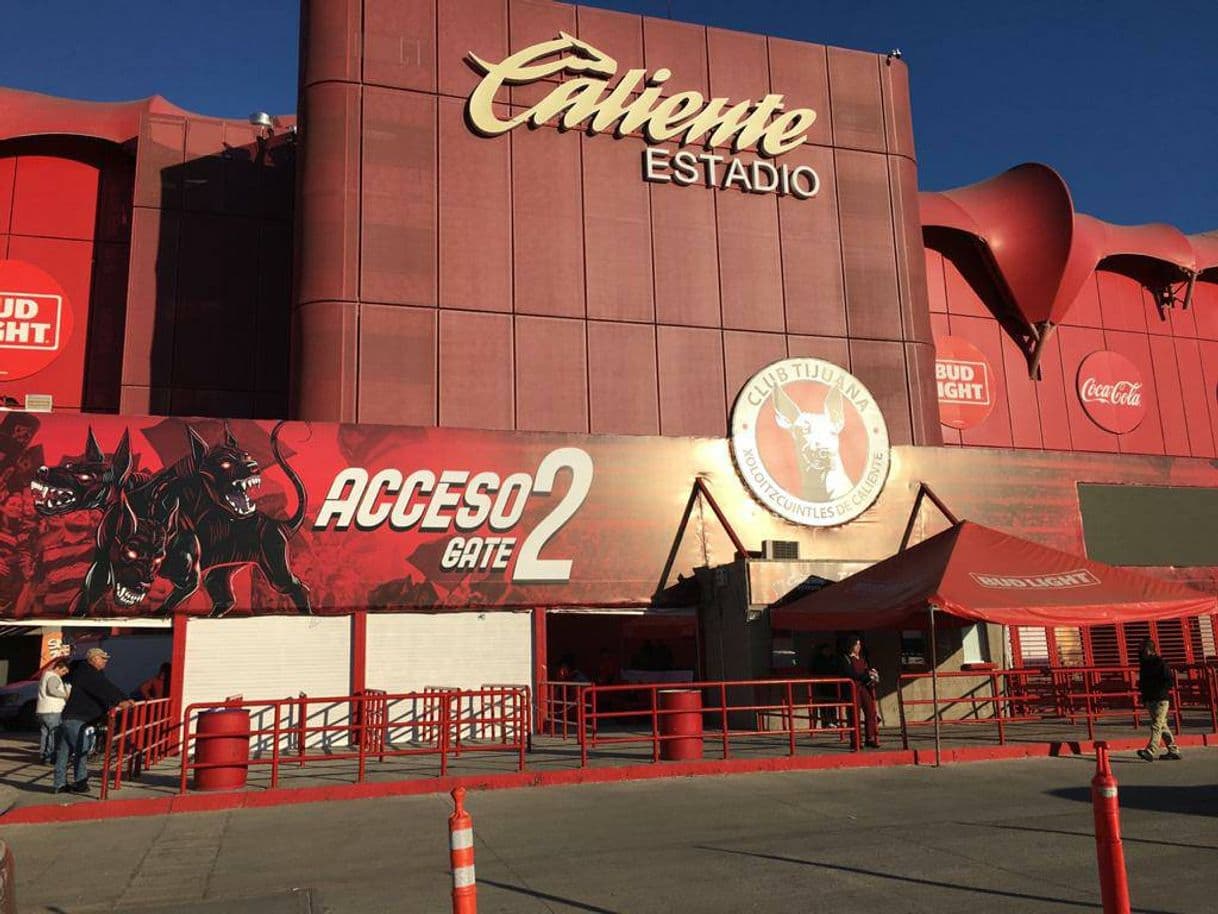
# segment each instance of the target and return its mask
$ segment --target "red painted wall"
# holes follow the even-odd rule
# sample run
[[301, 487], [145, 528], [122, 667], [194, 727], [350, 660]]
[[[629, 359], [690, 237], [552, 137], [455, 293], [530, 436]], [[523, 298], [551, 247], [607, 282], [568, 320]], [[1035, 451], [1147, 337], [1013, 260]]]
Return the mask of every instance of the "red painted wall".
[[[881, 56], [537, 0], [313, 0], [304, 3], [301, 112], [303, 153], [297, 239], [295, 411], [302, 418], [406, 424], [627, 434], [723, 435], [732, 401], [742, 381], [761, 366], [789, 355], [822, 354], [853, 370], [881, 400], [894, 442], [938, 443], [906, 68]], [[626, 67], [671, 68], [668, 92], [691, 88], [744, 101], [775, 91], [820, 113], [809, 142], [780, 160], [817, 168], [825, 189], [812, 201], [642, 181], [642, 140], [522, 127], [492, 140], [476, 136], [463, 121], [463, 105], [479, 77], [463, 60], [471, 50], [492, 61], [563, 31], [590, 42]], [[505, 91], [504, 103], [531, 104], [538, 86]]]
[[[972, 278], [978, 263], [952, 246], [943, 254], [935, 245], [924, 249], [933, 332], [966, 338], [985, 354], [998, 380], [995, 408], [984, 422], [964, 432], [943, 428], [945, 444], [1202, 457], [1214, 457], [1218, 420], [1218, 283], [1198, 281], [1189, 310], [1179, 306], [1160, 311], [1148, 289], [1123, 274], [1097, 269], [1088, 280], [1046, 349], [1040, 381], [1029, 380], [1026, 359], [994, 316], [1001, 311], [990, 289]], [[1083, 411], [1075, 384], [1080, 364], [1087, 355], [1101, 348], [1116, 351], [1132, 361], [1141, 371], [1148, 410], [1140, 426], [1130, 433], [1117, 436], [1100, 428]]]

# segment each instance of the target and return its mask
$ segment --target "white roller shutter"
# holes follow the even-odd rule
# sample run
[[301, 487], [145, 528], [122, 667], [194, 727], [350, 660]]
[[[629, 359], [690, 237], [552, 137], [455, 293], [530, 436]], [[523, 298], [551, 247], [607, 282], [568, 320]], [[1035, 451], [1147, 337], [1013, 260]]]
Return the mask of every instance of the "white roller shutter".
[[533, 665], [531, 613], [495, 611], [480, 613], [468, 612], [437, 614], [369, 614], [367, 622], [367, 645], [366, 686], [393, 693], [420, 691], [429, 686], [476, 689], [485, 684], [504, 685], [531, 685]]
[[[295, 697], [301, 692], [316, 698], [346, 696], [351, 690], [351, 621], [349, 617], [266, 616], [242, 619], [191, 619], [187, 627], [183, 709], [195, 702], [221, 701], [232, 695], [241, 695], [247, 702]], [[348, 718], [348, 706], [345, 701], [331, 708], [309, 706], [310, 724], [339, 724]], [[323, 740], [310, 738], [309, 744], [338, 741], [335, 735]], [[269, 718], [260, 725], [271, 726]]]

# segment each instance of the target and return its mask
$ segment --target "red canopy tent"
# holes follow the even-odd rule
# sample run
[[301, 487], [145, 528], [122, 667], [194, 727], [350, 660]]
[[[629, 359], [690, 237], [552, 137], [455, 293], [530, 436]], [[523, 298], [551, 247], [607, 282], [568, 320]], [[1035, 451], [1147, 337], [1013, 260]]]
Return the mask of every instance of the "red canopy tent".
[[771, 610], [772, 628], [811, 631], [921, 627], [931, 606], [962, 624], [981, 621], [1013, 625], [1090, 625], [1175, 618], [1214, 611], [1218, 604], [1214, 596], [1183, 586], [1050, 548], [966, 520], [838, 583]]
[[[929, 622], [933, 700], [938, 709], [936, 615], [944, 614], [957, 625], [980, 621], [1014, 625], [1089, 625], [1174, 618], [1215, 611], [1218, 599], [1193, 589], [1053, 549], [966, 520], [846, 579], [770, 611], [772, 628], [809, 631], [920, 627]], [[939, 713], [934, 714], [936, 765], [940, 754]]]

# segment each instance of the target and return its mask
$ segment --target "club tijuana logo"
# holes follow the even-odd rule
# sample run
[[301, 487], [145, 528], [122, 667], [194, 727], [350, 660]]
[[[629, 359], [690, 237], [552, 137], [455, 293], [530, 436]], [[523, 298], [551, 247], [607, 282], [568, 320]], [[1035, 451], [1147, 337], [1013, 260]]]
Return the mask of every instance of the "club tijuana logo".
[[15, 260], [0, 260], [0, 381], [10, 381], [30, 376], [49, 366], [64, 350], [72, 332], [72, 313], [70, 305], [61, 287], [51, 276], [32, 264]]
[[1065, 589], [1078, 587], [1099, 585], [1101, 580], [1086, 568], [1061, 573], [1044, 575], [1005, 575], [974, 573], [970, 572], [970, 577], [981, 586], [992, 589], [1009, 590], [1038, 589]]
[[959, 337], [945, 336], [935, 338], [936, 354], [936, 380], [941, 424], [954, 429], [968, 429], [980, 424], [990, 415], [994, 405], [994, 388], [992, 371], [987, 359], [973, 344]]
[[812, 526], [831, 526], [846, 523], [864, 512], [877, 498], [888, 476], [890, 454], [887, 427], [874, 397], [864, 384], [840, 367], [816, 358], [792, 358], [769, 365], [747, 381], [734, 404], [731, 420], [731, 448], [739, 472], [758, 501], [774, 513], [796, 523]]
[[1100, 427], [1117, 434], [1124, 434], [1135, 430], [1145, 417], [1146, 409], [1143, 393], [1143, 380], [1141, 372], [1128, 358], [1113, 351], [1096, 351], [1087, 356], [1080, 365], [1077, 380], [1078, 395], [1086, 413]]

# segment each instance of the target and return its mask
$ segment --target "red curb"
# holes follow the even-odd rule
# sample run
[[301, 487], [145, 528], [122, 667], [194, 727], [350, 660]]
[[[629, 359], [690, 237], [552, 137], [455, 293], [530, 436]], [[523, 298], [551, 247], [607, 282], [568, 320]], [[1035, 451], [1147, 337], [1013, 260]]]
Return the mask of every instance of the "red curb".
[[[551, 771], [532, 771], [326, 786], [190, 794], [131, 800], [114, 800], [20, 807], [0, 816], [2, 825], [41, 824], [182, 813], [211, 812], [239, 808], [263, 808], [294, 804], [445, 793], [460, 785], [471, 791], [603, 783], [683, 777], [772, 772], [825, 770], [934, 764], [934, 749], [915, 749], [857, 753], [751, 759], [710, 760]], [[1092, 754], [1095, 743], [1085, 740], [975, 747], [947, 747], [940, 752], [944, 764]], [[1177, 742], [1184, 747], [1218, 745], [1218, 734], [1188, 734], [1177, 736]], [[1134, 750], [1145, 744], [1142, 737], [1106, 741], [1112, 751]]]

